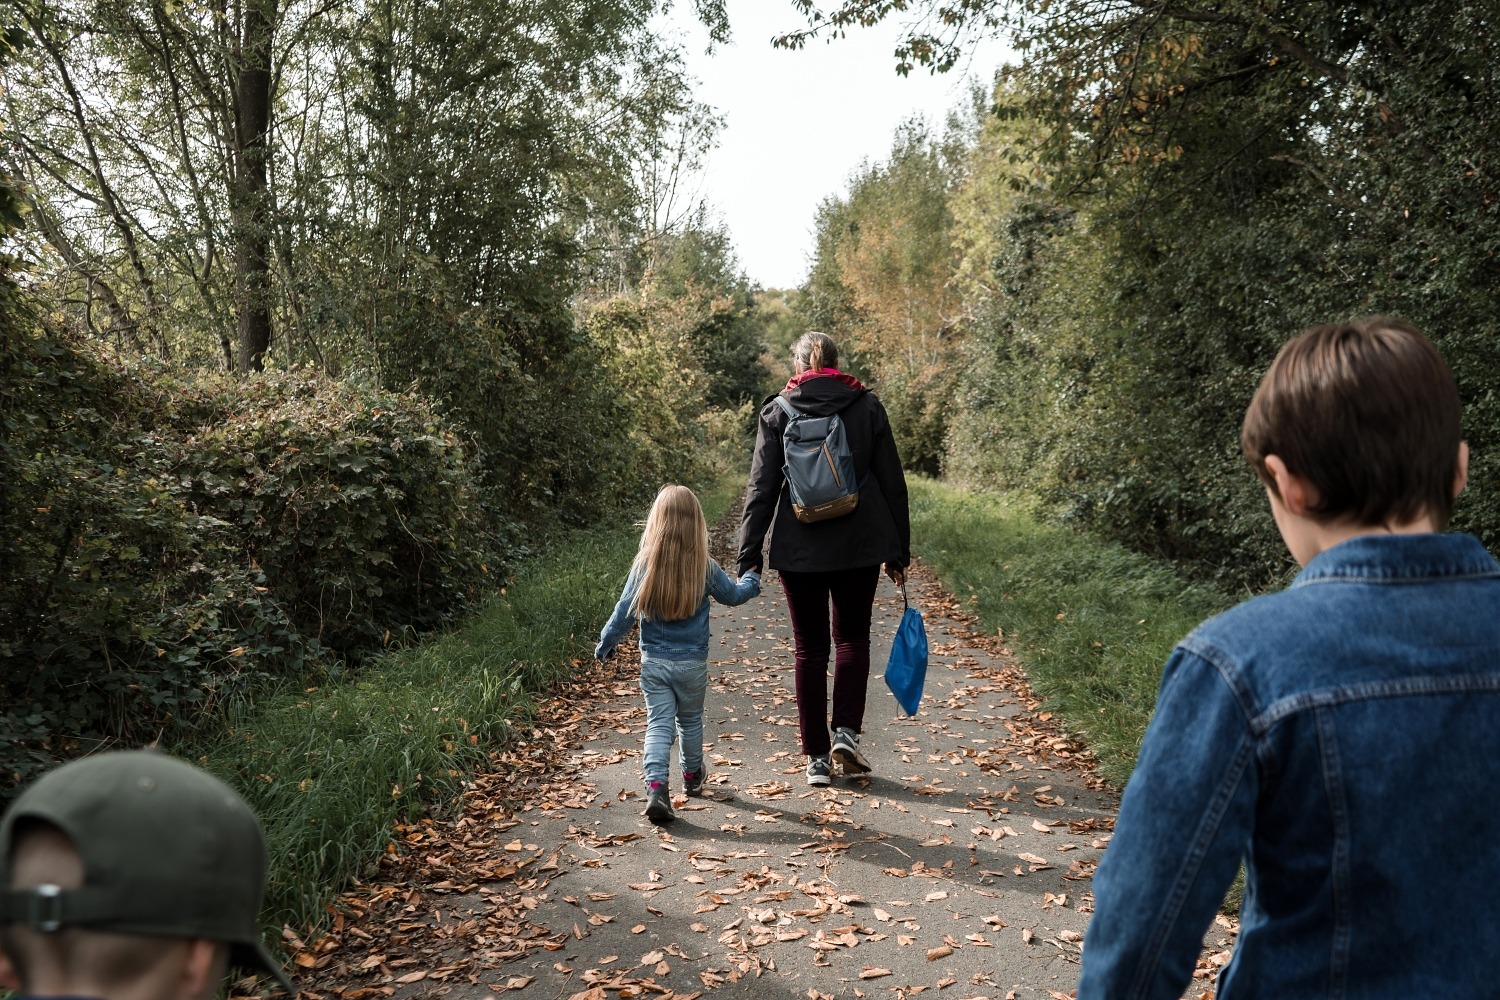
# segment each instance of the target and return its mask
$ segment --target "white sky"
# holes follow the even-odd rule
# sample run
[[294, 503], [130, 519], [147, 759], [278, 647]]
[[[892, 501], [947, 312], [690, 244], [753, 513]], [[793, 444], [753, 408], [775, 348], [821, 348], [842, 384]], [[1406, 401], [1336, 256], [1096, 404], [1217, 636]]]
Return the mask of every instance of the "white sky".
[[816, 40], [800, 51], [773, 49], [769, 40], [804, 23], [788, 0], [727, 0], [734, 40], [706, 57], [707, 33], [693, 18], [689, 0], [677, 0], [669, 19], [685, 46], [689, 69], [699, 79], [698, 98], [715, 107], [725, 120], [718, 147], [709, 155], [702, 193], [728, 226], [742, 265], [751, 279], [768, 288], [798, 286], [804, 281], [812, 249], [815, 211], [822, 198], [845, 192], [849, 176], [863, 160], [881, 160], [888, 154], [896, 126], [916, 112], [939, 124], [966, 93], [965, 74], [987, 80], [1010, 53], [1000, 40], [985, 42], [974, 50], [969, 63], [937, 77], [920, 68], [904, 79], [894, 70], [899, 21], [853, 31], [829, 44]]

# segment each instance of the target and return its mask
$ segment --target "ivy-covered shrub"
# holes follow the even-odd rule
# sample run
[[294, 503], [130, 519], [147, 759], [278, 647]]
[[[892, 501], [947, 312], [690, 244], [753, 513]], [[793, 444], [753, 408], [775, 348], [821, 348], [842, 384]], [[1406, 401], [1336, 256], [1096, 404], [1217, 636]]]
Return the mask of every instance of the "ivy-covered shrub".
[[474, 472], [485, 505], [511, 551], [531, 551], [556, 528], [595, 524], [599, 517], [635, 501], [647, 476], [631, 460], [626, 440], [631, 430], [618, 386], [607, 377], [598, 345], [580, 329], [560, 292], [537, 288], [507, 307], [479, 308], [460, 302], [435, 274], [416, 269], [410, 277], [411, 287], [380, 299], [379, 367], [385, 385], [412, 385], [468, 436], [475, 457]]
[[189, 505], [226, 523], [250, 565], [262, 569], [277, 600], [299, 633], [353, 659], [383, 646], [390, 630], [427, 630], [441, 623], [475, 591], [487, 574], [487, 547], [460, 440], [419, 397], [382, 391], [354, 382], [298, 373], [268, 374], [249, 382], [220, 378], [182, 385], [182, 392], [197, 395], [191, 419], [175, 421], [180, 437], [165, 443]]
[[450, 616], [485, 577], [487, 537], [471, 503], [467, 459], [454, 436], [419, 398], [288, 373], [247, 381], [173, 378], [143, 362], [128, 364], [38, 327], [11, 295], [0, 297], [0, 694], [0, 796], [58, 758], [109, 742], [139, 743], [216, 718], [226, 701], [247, 696], [279, 678], [302, 679], [332, 662], [330, 652], [354, 659], [381, 646], [389, 632], [429, 628]]

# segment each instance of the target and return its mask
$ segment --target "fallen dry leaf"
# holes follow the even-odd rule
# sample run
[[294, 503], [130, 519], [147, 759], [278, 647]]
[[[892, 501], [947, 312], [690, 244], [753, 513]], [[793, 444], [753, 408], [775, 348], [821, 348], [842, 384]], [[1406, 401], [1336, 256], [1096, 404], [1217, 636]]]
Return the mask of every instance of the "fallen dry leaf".
[[[818, 941], [812, 965], [830, 967], [830, 955], [889, 937], [851, 922], [862, 899], [881, 892], [867, 881], [836, 887], [813, 867], [777, 868], [774, 848], [740, 851], [672, 837], [637, 820], [640, 793], [598, 789], [588, 780], [604, 766], [635, 763], [644, 718], [638, 691], [638, 654], [628, 641], [625, 655], [563, 683], [528, 726], [494, 752], [490, 767], [462, 778], [465, 802], [455, 821], [436, 814], [395, 823], [376, 878], [339, 898], [326, 928], [286, 928], [286, 960], [304, 974], [311, 996], [325, 1000], [392, 1000], [398, 978], [435, 987], [462, 981], [497, 994], [538, 984], [544, 995], [567, 1000], [689, 1000], [766, 975], [783, 975], [766, 944]], [[972, 795], [967, 810], [943, 800], [910, 809], [896, 800], [867, 798], [858, 788], [798, 794], [801, 766], [789, 746], [765, 757], [782, 777], [757, 784], [740, 781], [734, 795], [696, 804], [678, 799], [679, 808], [709, 809], [704, 827], [744, 844], [750, 822], [816, 822], [816, 835], [785, 852], [830, 858], [870, 841], [896, 839], [893, 831], [852, 819], [926, 819], [928, 843], [957, 857], [929, 865], [906, 854], [906, 867], [874, 868], [892, 878], [958, 879], [964, 890], [923, 892], [928, 903], [949, 900], [945, 907], [901, 911], [906, 902], [887, 901], [868, 919], [904, 947], [916, 946], [921, 926], [907, 914], [927, 913], [932, 921], [971, 895], [997, 895], [962, 879], [961, 831], [995, 842], [1027, 823], [1040, 835], [1071, 833], [1082, 846], [1105, 847], [1114, 821], [1108, 814], [1047, 824], [1024, 814], [1076, 802], [1071, 782], [1020, 790], [1052, 769], [1089, 773], [1087, 749], [1063, 738], [1027, 688], [1019, 666], [968, 659], [970, 648], [1005, 657], [1001, 636], [972, 636], [958, 630], [938, 654], [969, 674], [966, 684], [955, 683], [947, 707], [982, 711], [982, 734], [970, 729], [955, 748], [934, 700], [929, 729], [939, 739], [930, 747], [921, 735], [900, 735], [896, 749], [910, 770], [927, 757], [956, 766], [911, 779], [916, 796]], [[783, 615], [755, 615], [775, 652], [722, 661], [713, 683], [767, 698], [761, 728], [717, 735], [717, 748], [707, 747], [717, 768], [753, 766], [752, 754], [725, 754], [734, 741], [795, 743], [794, 698], [781, 672], [793, 653]], [[662, 904], [671, 913], [744, 910], [716, 939], [673, 940], [666, 923], [618, 926], [632, 911], [621, 905], [617, 917], [589, 912], [615, 892], [560, 897], [547, 881], [571, 867], [580, 872], [629, 865], [631, 897], [657, 917], [664, 912], [648, 904], [657, 891], [715, 892]], [[591, 970], [578, 942], [625, 931], [662, 933], [661, 948], [642, 954], [642, 965], [596, 963]], [[981, 930], [1006, 924], [970, 912], [926, 953], [935, 960], [964, 946], [985, 947]], [[971, 627], [962, 605], [915, 572], [931, 622], [946, 617], [949, 629]], [[623, 863], [616, 849], [647, 837], [645, 829], [672, 858]], [[890, 987], [891, 1000], [908, 1000], [955, 985], [954, 975], [933, 984]], [[806, 1000], [875, 996], [875, 988], [835, 987], [830, 978]], [[550, 929], [540, 922], [550, 898], [583, 909]], [[540, 973], [495, 981], [492, 970], [521, 959]], [[566, 817], [566, 841], [528, 842], [549, 835], [536, 821]], [[1010, 865], [979, 866], [971, 843], [969, 862], [977, 873], [1008, 880]], [[969, 982], [998, 1000], [1005, 989], [981, 972]], [[855, 965], [857, 981], [894, 975], [888, 968]], [[1087, 880], [1097, 862], [1088, 858], [1061, 877]], [[786, 800], [784, 812], [745, 803], [744, 796]], [[669, 973], [704, 989], [688, 993], [665, 985]], [[1084, 881], [1074, 907], [1085, 914], [1094, 906]], [[976, 791], [980, 773], [999, 776], [993, 793]], [[539, 954], [566, 948], [568, 959], [548, 967]], [[1052, 931], [1023, 928], [1027, 945]], [[1080, 943], [1063, 930], [1046, 943]], [[583, 857], [568, 850], [568, 840], [598, 856]], [[1018, 863], [1046, 864], [1040, 855], [1022, 855]], [[1042, 995], [1043, 984], [1029, 981], [1025, 993]], [[689, 931], [707, 935], [711, 926], [694, 922]], [[619, 951], [631, 949], [616, 937], [610, 942]]]

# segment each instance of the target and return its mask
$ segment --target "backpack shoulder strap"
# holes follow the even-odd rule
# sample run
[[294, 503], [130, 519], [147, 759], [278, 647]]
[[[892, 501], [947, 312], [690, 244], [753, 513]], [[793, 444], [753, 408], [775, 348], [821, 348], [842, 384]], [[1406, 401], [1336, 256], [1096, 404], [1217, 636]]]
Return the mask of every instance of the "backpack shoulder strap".
[[804, 415], [800, 411], [793, 407], [785, 397], [777, 393], [773, 398], [790, 419], [794, 420]]

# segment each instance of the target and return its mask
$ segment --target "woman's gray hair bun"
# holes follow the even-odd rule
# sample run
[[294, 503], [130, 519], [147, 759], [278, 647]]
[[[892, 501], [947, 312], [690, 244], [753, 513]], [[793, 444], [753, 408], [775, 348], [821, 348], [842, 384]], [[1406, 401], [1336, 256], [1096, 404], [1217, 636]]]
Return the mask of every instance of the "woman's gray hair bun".
[[792, 358], [795, 369], [799, 372], [809, 370], [838, 367], [838, 350], [835, 341], [827, 334], [810, 330], [797, 339], [792, 346]]

